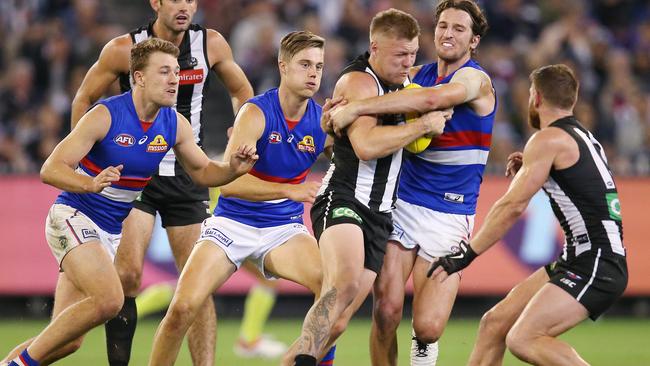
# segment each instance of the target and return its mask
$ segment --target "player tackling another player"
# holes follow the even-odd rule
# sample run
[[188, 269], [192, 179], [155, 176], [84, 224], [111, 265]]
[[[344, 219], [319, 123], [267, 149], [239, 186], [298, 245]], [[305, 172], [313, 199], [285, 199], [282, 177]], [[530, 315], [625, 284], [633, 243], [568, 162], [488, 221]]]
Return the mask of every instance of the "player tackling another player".
[[[404, 123], [404, 116], [399, 113], [357, 117], [341, 137], [335, 138], [332, 162], [311, 212], [312, 226], [319, 241], [324, 273], [323, 294], [310, 310], [304, 322], [301, 336], [288, 355], [295, 355], [293, 362], [296, 366], [316, 365], [322, 353], [345, 328], [345, 324], [337, 323], [340, 317], [349, 318], [354, 310], [365, 298], [377, 274], [381, 269], [388, 237], [393, 228], [391, 216], [402, 160], [402, 147], [424, 134], [439, 135], [450, 113], [446, 112], [432, 112], [411, 123]], [[377, 13], [370, 24], [370, 51], [358, 57], [344, 69], [335, 87], [334, 96], [352, 101], [397, 91], [410, 83], [409, 72], [413, 65], [418, 48], [419, 25], [411, 15], [395, 9]]]
[[460, 283], [459, 274], [443, 283], [427, 280], [426, 273], [433, 259], [453, 252], [461, 239], [467, 240], [472, 232], [477, 201], [490, 146], [492, 129], [496, 108], [496, 95], [489, 76], [472, 57], [488, 27], [486, 18], [477, 4], [470, 0], [447, 0], [439, 2], [435, 10], [435, 28], [434, 37], [437, 53], [437, 62], [411, 68], [411, 74], [414, 82], [424, 87], [401, 91], [373, 98], [350, 102], [332, 110], [330, 124], [338, 132], [360, 115], [370, 115], [386, 113], [420, 113], [454, 107], [453, 117], [447, 122], [443, 133], [416, 155], [408, 155], [403, 164], [393, 217], [394, 230], [389, 238], [383, 266], [374, 287], [374, 305], [371, 338], [371, 358], [374, 365], [397, 365], [397, 346], [396, 331], [401, 320], [407, 279], [413, 274], [413, 338], [411, 350], [411, 364], [432, 366], [436, 364], [438, 349], [437, 340], [441, 337], [449, 317]]

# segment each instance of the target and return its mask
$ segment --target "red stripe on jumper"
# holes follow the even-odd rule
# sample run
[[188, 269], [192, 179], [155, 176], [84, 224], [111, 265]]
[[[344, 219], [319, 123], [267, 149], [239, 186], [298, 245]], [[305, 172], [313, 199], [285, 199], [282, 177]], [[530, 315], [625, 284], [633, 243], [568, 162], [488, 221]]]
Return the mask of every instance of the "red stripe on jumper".
[[479, 131], [463, 131], [461, 132], [446, 132], [438, 138], [433, 139], [430, 146], [435, 147], [450, 147], [473, 146], [478, 146], [486, 148], [489, 148], [491, 144], [491, 134], [483, 133]]
[[[143, 189], [150, 181], [151, 177], [142, 178], [138, 177], [129, 177], [121, 176], [119, 181], [113, 183], [113, 185], [129, 188], [138, 188]], [[98, 175], [103, 169], [94, 163], [85, 156], [80, 163], [83, 167], [90, 171], [95, 175]]]
[[253, 168], [248, 173], [260, 179], [271, 182], [282, 183], [298, 184], [303, 182], [310, 170], [309, 168], [297, 176], [292, 178], [285, 178], [273, 176], [262, 173], [258, 171]]

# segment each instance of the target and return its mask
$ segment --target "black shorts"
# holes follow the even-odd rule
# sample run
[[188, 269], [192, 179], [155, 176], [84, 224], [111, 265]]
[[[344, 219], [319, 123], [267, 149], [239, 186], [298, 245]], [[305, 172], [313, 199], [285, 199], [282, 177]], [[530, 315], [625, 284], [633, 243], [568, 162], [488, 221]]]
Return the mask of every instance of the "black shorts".
[[392, 218], [391, 213], [381, 213], [372, 211], [353, 198], [341, 197], [337, 197], [330, 194], [318, 196], [311, 210], [312, 227], [317, 241], [325, 229], [340, 224], [353, 224], [359, 226], [363, 232], [364, 242], [364, 267], [378, 274], [382, 266], [387, 244], [388, 238], [393, 229]]
[[595, 320], [604, 312], [623, 294], [628, 282], [628, 271], [625, 257], [614, 254], [599, 255], [601, 249], [595, 253], [584, 253], [568, 262], [561, 259], [544, 267], [550, 278], [550, 282], [563, 289], [572, 296], [588, 310], [590, 319]]
[[145, 188], [142, 193], [134, 203], [134, 207], [150, 214], [155, 215], [157, 211], [161, 217], [163, 227], [172, 226], [183, 226], [200, 223], [210, 216], [209, 207], [209, 193], [207, 187], [197, 186], [187, 174], [183, 171], [182, 174], [174, 176], [164, 176], [154, 175], [149, 183]]

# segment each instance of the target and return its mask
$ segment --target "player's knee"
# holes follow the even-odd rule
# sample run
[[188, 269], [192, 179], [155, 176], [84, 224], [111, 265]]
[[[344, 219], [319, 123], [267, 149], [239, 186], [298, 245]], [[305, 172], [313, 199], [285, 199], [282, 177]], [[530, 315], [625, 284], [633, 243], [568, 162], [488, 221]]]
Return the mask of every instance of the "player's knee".
[[176, 331], [183, 331], [188, 328], [198, 310], [198, 306], [189, 301], [185, 299], [177, 299], [172, 303], [166, 316], [169, 326], [173, 328], [175, 332]]
[[425, 319], [421, 320], [415, 320], [413, 324], [413, 328], [416, 336], [421, 342], [426, 343], [433, 343], [437, 341], [441, 336], [444, 330], [445, 322], [441, 320], [437, 319]]
[[481, 333], [489, 333], [491, 338], [498, 337], [503, 340], [506, 336], [510, 328], [510, 325], [501, 312], [498, 308], [492, 308], [483, 315], [480, 321], [480, 326], [479, 328]]
[[358, 281], [351, 281], [347, 282], [340, 283], [335, 286], [337, 293], [337, 301], [339, 301], [346, 307], [351, 304], [357, 294], [359, 290], [359, 285]]
[[123, 289], [125, 294], [132, 297], [137, 296], [141, 285], [142, 271], [137, 268], [119, 268], [118, 272]]
[[61, 351], [66, 355], [72, 354], [73, 353], [77, 351], [81, 346], [83, 342], [83, 337], [80, 337], [68, 343], [62, 347]]
[[506, 339], [506, 345], [510, 352], [518, 358], [524, 361], [530, 359], [530, 353], [532, 349], [531, 344], [529, 337], [517, 327], [513, 327], [507, 334]]
[[403, 307], [403, 302], [393, 301], [389, 299], [380, 299], [376, 301], [374, 308], [373, 317], [380, 330], [389, 331], [394, 331], [398, 326], [402, 317]]
[[120, 292], [112, 295], [106, 296], [100, 296], [95, 299], [95, 308], [97, 313], [97, 317], [100, 323], [102, 323], [113, 318], [118, 315], [123, 306], [124, 302], [124, 297], [120, 290]]
[[330, 331], [330, 339], [338, 339], [345, 331], [346, 330], [349, 323], [349, 318], [342, 316], [335, 322]]

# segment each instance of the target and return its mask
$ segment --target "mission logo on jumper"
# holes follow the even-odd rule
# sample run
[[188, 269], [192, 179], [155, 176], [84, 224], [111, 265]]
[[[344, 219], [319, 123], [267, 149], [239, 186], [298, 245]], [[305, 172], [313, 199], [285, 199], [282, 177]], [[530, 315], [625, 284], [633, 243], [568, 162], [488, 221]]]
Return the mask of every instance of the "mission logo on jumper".
[[298, 150], [302, 152], [315, 153], [315, 145], [313, 137], [309, 135], [306, 135], [298, 144]]
[[113, 140], [113, 141], [120, 146], [125, 147], [130, 147], [134, 145], [135, 143], [135, 139], [132, 135], [124, 133], [115, 136]]
[[146, 151], [149, 152], [159, 153], [160, 152], [165, 152], [167, 151], [169, 147], [166, 141], [162, 135], [156, 135], [156, 136], [148, 145]]
[[227, 246], [228, 246], [233, 243], [233, 240], [219, 230], [211, 228], [206, 228], [202, 235], [204, 237], [210, 237]]
[[273, 131], [269, 136], [269, 143], [276, 144], [281, 143], [282, 141], [282, 137], [280, 133]]

